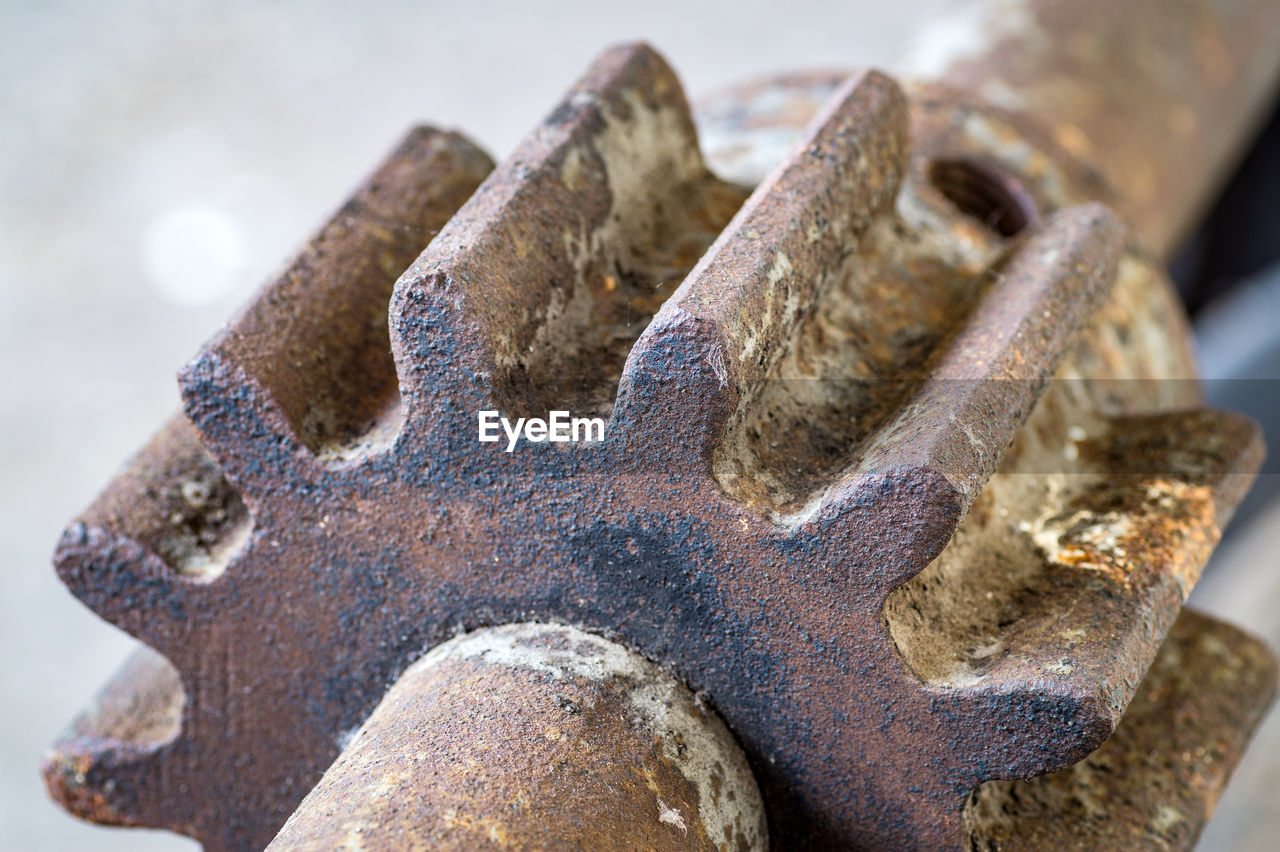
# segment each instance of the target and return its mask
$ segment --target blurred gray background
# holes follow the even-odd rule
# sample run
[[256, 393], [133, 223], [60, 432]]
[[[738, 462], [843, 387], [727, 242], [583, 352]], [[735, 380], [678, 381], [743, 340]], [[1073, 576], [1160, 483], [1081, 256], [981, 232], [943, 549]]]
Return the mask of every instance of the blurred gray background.
[[[0, 638], [5, 674], [0, 685], [0, 847], [25, 850], [194, 849], [195, 843], [164, 833], [103, 829], [76, 822], [46, 800], [36, 771], [40, 753], [126, 655], [132, 641], [81, 606], [57, 583], [48, 558], [63, 524], [87, 504], [115, 469], [179, 405], [174, 372], [323, 219], [412, 123], [424, 121], [462, 130], [498, 157], [507, 154], [605, 44], [642, 37], [674, 63], [693, 97], [730, 82], [776, 70], [888, 63], [938, 4], [936, 0], [848, 3], [802, 0], [705, 4], [652, 0], [627, 4], [462, 2], [262, 3], [185, 0], [80, 3], [0, 0], [0, 499]], [[1223, 801], [1221, 827], [1213, 826], [1202, 848], [1270, 848], [1275, 835], [1255, 830], [1280, 782], [1275, 723]], [[1204, 604], [1277, 639], [1277, 592], [1210, 582]], [[1220, 562], [1275, 560], [1274, 539], [1240, 535]], [[1272, 505], [1251, 526], [1280, 528], [1280, 508]]]

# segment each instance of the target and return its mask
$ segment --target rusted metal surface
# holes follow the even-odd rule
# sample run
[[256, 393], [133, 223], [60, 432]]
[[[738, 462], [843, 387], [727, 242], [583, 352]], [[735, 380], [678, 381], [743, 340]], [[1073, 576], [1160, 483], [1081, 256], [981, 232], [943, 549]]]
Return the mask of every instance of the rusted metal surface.
[[1178, 618], [1114, 736], [1091, 756], [1064, 771], [1025, 781], [989, 782], [975, 791], [966, 808], [965, 821], [971, 850], [1073, 850], [1118, 849], [1158, 852], [1192, 847], [1212, 812], [1226, 780], [1222, 767], [1235, 765], [1276, 692], [1276, 665], [1272, 651], [1258, 640], [1218, 621], [1187, 611]]
[[145, 808], [148, 799], [155, 796], [154, 781], [134, 776], [134, 767], [149, 765], [156, 752], [180, 734], [186, 698], [177, 672], [162, 656], [145, 647], [132, 655], [115, 677], [95, 696], [92, 706], [71, 725], [58, 747], [45, 762], [44, 773], [48, 790], [65, 808], [86, 819], [109, 825], [148, 825]]
[[692, 693], [669, 674], [620, 645], [563, 625], [523, 624], [484, 629], [444, 643], [406, 671], [268, 848], [272, 850], [393, 849], [627, 849], [743, 852], [768, 849], [763, 803], [745, 759], [722, 723]]
[[1176, 249], [1237, 158], [1271, 102], [1280, 61], [1280, 15], [1273, 0], [1090, 0], [1004, 0], [991, 3], [958, 3], [921, 32], [921, 38], [896, 67], [904, 76], [937, 82], [978, 101], [1028, 118], [1072, 158], [1097, 170], [1107, 190], [1103, 199], [1140, 233], [1151, 248], [1166, 257]]
[[[865, 72], [838, 84], [797, 147], [749, 194], [707, 170], [677, 78], [650, 49], [608, 51], [532, 136], [452, 215], [489, 163], [457, 137], [419, 134], [431, 155], [397, 156], [359, 198], [391, 193], [384, 206], [357, 202], [182, 373], [185, 409], [63, 538], [57, 556], [60, 574], [82, 600], [171, 659], [185, 689], [180, 731], [139, 736], [98, 713], [52, 753], [46, 774], [55, 796], [92, 817], [176, 828], [217, 849], [264, 845], [405, 668], [461, 629], [530, 620], [564, 621], [600, 633], [673, 670], [720, 714], [741, 745], [762, 791], [774, 847], [938, 848], [963, 843], [969, 792], [985, 782], [1059, 771], [1091, 753], [1114, 731], [1262, 454], [1255, 427], [1236, 415], [1201, 409], [1180, 308], [1156, 261], [1110, 211], [1089, 202], [1111, 195], [1095, 169], [1019, 116], [925, 85], [905, 94], [884, 74]], [[476, 442], [477, 411], [541, 417], [555, 407], [609, 418], [603, 443], [504, 446]], [[753, 117], [750, 92], [706, 121], [739, 163], [763, 137], [774, 146], [824, 82], [791, 79], [807, 98], [775, 120]], [[1231, 768], [1226, 758], [1209, 773], [1219, 784]], [[1143, 219], [1158, 241], [1167, 225]]]
[[[946, 111], [945, 123], [979, 137], [978, 149], [1022, 149], [1040, 172], [1047, 156], [1091, 199], [1105, 202], [1142, 235], [1145, 244], [1165, 259], [1175, 251], [1239, 156], [1273, 100], [1280, 66], [1280, 16], [1271, 0], [1143, 0], [1121, 3], [1083, 3], [1070, 0], [1002, 0], [988, 3], [958, 0], [925, 29], [896, 66], [920, 111]], [[719, 173], [753, 184], [788, 150], [827, 95], [849, 72], [831, 72], [785, 75], [737, 87], [705, 102], [700, 112], [711, 158]]]

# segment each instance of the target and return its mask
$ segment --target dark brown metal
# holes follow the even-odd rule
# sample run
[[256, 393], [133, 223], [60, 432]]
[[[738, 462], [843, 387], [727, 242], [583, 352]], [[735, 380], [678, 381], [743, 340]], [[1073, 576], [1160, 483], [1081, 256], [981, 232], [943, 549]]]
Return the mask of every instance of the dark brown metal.
[[405, 672], [272, 843], [269, 850], [399, 849], [470, 850], [483, 848], [699, 850], [733, 852], [767, 848], [763, 805], [746, 760], [721, 722], [679, 681], [624, 647], [564, 625], [524, 624], [483, 629], [444, 643]]
[[[170, 674], [128, 674], [116, 692], [147, 690], [182, 708], [181, 727], [122, 727], [116, 715], [93, 713], [52, 754], [45, 772], [54, 796], [98, 820], [174, 827], [217, 849], [264, 845], [406, 666], [460, 629], [537, 619], [582, 625], [671, 668], [722, 715], [752, 763], [777, 847], [935, 848], [963, 842], [969, 792], [982, 783], [1060, 770], [1091, 753], [1115, 730], [1262, 454], [1255, 427], [1242, 417], [1201, 409], [1180, 309], [1158, 266], [1112, 213], [1088, 201], [1107, 194], [1094, 169], [1020, 117], [925, 86], [906, 96], [890, 78], [872, 71], [839, 83], [801, 142], [750, 195], [707, 170], [677, 78], [647, 47], [607, 52], [533, 135], [455, 212], [489, 166], [484, 156], [456, 137], [420, 132], [259, 299], [182, 373], [185, 410], [65, 535], [56, 556], [62, 578], [87, 604], [164, 654], [180, 672], [183, 702]], [[515, 419], [562, 409], [609, 418], [601, 444], [478, 444], [477, 411], [494, 408]], [[705, 123], [736, 157], [786, 128], [729, 108]], [[1239, 741], [1257, 716], [1221, 714]], [[1258, 707], [1265, 678], [1255, 678], [1240, 706]], [[1159, 239], [1175, 216], [1148, 224]]]

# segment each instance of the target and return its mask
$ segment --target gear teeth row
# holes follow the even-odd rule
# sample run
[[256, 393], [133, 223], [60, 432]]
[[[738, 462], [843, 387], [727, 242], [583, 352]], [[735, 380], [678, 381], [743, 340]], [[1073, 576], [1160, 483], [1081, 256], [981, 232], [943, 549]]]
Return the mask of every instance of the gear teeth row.
[[[397, 676], [426, 650], [464, 628], [532, 620], [565, 622], [607, 634], [675, 670], [721, 714], [744, 749], [765, 795], [774, 847], [955, 847], [984, 824], [970, 794], [985, 781], [1043, 774], [1079, 762], [1114, 731], [1261, 457], [1256, 426], [1232, 414], [1151, 404], [1116, 411], [1097, 343], [1147, 275], [1123, 226], [1103, 207], [1087, 204], [1032, 211], [1017, 235], [983, 229], [922, 184], [907, 140], [912, 108], [894, 80], [872, 71], [843, 83], [793, 153], [750, 193], [708, 171], [678, 78], [649, 47], [628, 45], [605, 53], [536, 131], [500, 166], [456, 134], [416, 130], [289, 267], [181, 373], [185, 413], [165, 427], [63, 538], [56, 556], [61, 577], [90, 607], [161, 652], [177, 672], [145, 656], [108, 689], [101, 707], [124, 706], [132, 688], [146, 731], [131, 730], [128, 713], [90, 712], [50, 755], [45, 775], [56, 798], [91, 819], [171, 827], [217, 850], [265, 845]], [[604, 442], [505, 448], [476, 441], [481, 409], [527, 418], [559, 408], [608, 420]]]

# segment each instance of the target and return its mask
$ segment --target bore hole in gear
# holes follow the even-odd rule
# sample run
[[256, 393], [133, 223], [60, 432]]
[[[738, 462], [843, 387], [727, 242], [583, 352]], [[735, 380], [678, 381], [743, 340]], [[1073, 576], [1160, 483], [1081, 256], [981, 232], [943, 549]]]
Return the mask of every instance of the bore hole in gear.
[[929, 182], [962, 213], [981, 222], [989, 229], [1005, 238], [1015, 237], [1035, 220], [1035, 209], [1031, 199], [1015, 179], [994, 168], [966, 159], [945, 159], [932, 162], [928, 172]]

